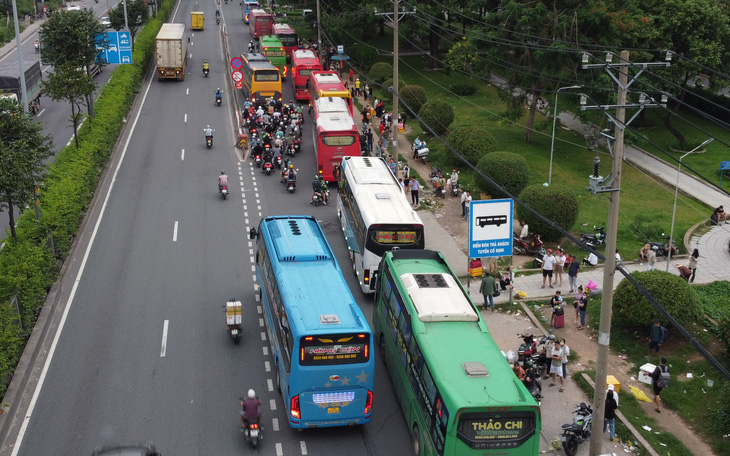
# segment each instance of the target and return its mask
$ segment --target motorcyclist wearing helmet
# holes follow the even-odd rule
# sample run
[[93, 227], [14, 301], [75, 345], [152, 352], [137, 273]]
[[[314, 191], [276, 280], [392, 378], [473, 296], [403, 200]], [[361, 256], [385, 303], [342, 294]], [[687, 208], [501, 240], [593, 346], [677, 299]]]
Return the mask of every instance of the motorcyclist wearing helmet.
[[292, 180], [296, 181], [296, 177], [297, 173], [292, 163], [290, 161], [288, 168], [288, 170], [286, 169], [281, 172], [286, 176], [286, 180]]
[[[320, 195], [324, 205], [327, 205], [326, 194], [323, 188], [324, 183], [321, 179], [319, 174], [316, 175], [312, 184], [313, 192]], [[309, 204], [312, 204], [311, 200]]]
[[218, 9], [216, 9], [215, 16], [216, 14], [216, 18], [220, 17], [220, 10]]
[[225, 173], [225, 171], [221, 171], [221, 173], [218, 178], [218, 182], [219, 192], [221, 192], [223, 186], [228, 186], [228, 177]]
[[246, 99], [243, 104], [243, 106], [245, 110], [249, 110], [249, 109], [252, 105], [252, 104], [249, 98], [246, 98]]
[[215, 96], [216, 100], [221, 99], [222, 97], [222, 92], [220, 88], [217, 88], [215, 92]]
[[458, 187], [458, 182], [459, 176], [456, 170], [457, 169], [453, 169], [451, 174], [448, 180], [447, 184], [453, 189], [454, 187]]
[[209, 64], [207, 60], [204, 60], [202, 66], [204, 72], [209, 71]]
[[204, 130], [204, 133], [207, 140], [210, 136], [211, 139], [213, 136], [214, 129], [211, 128], [208, 124]]
[[241, 407], [240, 417], [242, 430], [247, 428], [247, 423], [254, 420], [259, 426], [261, 415], [260, 408], [262, 404], [260, 400], [256, 396], [254, 389], [249, 389], [247, 395], [247, 399], [241, 398]]

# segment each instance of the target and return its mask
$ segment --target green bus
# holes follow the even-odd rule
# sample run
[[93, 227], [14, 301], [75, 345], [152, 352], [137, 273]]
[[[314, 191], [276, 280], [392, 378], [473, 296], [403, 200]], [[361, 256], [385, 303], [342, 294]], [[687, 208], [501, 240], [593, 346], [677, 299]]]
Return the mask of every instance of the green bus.
[[287, 68], [286, 64], [287, 60], [285, 49], [281, 41], [277, 36], [271, 35], [262, 35], [259, 39], [260, 52], [269, 59], [269, 60], [274, 66], [278, 68], [281, 75], [282, 80], [286, 80], [287, 72]]
[[440, 252], [404, 249], [387, 252], [381, 260], [375, 282], [375, 306], [373, 314], [373, 330], [411, 434], [413, 453], [418, 456], [519, 455], [535, 456], [539, 453], [541, 415], [539, 406], [515, 375], [491, 336], [482, 317]]

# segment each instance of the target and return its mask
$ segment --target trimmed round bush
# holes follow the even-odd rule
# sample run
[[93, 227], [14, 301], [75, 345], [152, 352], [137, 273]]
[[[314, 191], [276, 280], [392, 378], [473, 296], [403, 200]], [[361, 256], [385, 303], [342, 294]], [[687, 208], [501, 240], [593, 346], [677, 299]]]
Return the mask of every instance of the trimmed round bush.
[[457, 95], [462, 96], [469, 96], [473, 95], [478, 92], [478, 88], [474, 84], [468, 83], [458, 83], [450, 86], [450, 90]]
[[427, 124], [436, 135], [441, 135], [447, 132], [449, 125], [454, 121], [454, 113], [453, 108], [449, 103], [439, 100], [427, 102], [419, 110], [418, 114], [421, 119], [421, 125], [424, 131], [430, 132], [426, 127]]
[[[686, 281], [677, 275], [654, 269], [650, 271], [635, 271], [630, 275], [645, 288], [669, 314], [683, 326], [689, 325], [702, 319], [702, 310], [700, 298], [695, 289]], [[647, 334], [655, 319], [661, 318], [659, 313], [650, 303], [628, 280], [624, 279], [619, 284], [614, 293], [613, 304], [613, 322], [625, 329], [635, 329]]]
[[[478, 162], [477, 168], [508, 191], [514, 196], [519, 195], [522, 190], [526, 187], [529, 181], [529, 171], [527, 161], [520, 155], [515, 153], [498, 151], [484, 155]], [[489, 183], [484, 178], [479, 178], [480, 187], [483, 192], [492, 195], [493, 198], [508, 198], [509, 196], [497, 187]]]
[[403, 102], [407, 104], [414, 113], [418, 113], [423, 105], [427, 102], [427, 95], [425, 91], [421, 86], [415, 85], [407, 85], [403, 87], [399, 87], [399, 93]]
[[383, 83], [385, 80], [393, 77], [393, 68], [391, 64], [384, 62], [376, 62], [371, 68], [368, 74], [370, 78], [374, 80], [379, 83]]
[[[483, 156], [497, 150], [497, 144], [492, 135], [486, 130], [474, 127], [458, 127], [449, 133], [448, 138], [448, 142], [454, 149], [459, 154], [466, 158], [470, 163], [474, 164], [478, 163]], [[449, 149], [448, 153], [453, 161], [461, 161]]]
[[[564, 230], [569, 231], [577, 221], [578, 213], [578, 200], [574, 193], [564, 187], [558, 186], [546, 187], [540, 184], [536, 184], [527, 187], [520, 193], [519, 198], [535, 210], [554, 222]], [[543, 240], [556, 242], [561, 239], [562, 233], [548, 224], [520, 205], [518, 205], [516, 210], [518, 219], [526, 221], [532, 232], [541, 234]]]

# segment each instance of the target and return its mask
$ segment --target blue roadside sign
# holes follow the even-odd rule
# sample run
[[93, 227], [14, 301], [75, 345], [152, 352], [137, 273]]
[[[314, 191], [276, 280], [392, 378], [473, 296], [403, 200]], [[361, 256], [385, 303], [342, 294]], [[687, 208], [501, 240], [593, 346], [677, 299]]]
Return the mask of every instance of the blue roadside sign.
[[[101, 59], [110, 64], [132, 64], [131, 34], [125, 30], [120, 32], [105, 32], [102, 37], [97, 39], [97, 48], [102, 50]], [[102, 45], [105, 41], [106, 46]]]
[[486, 200], [472, 201], [470, 205], [469, 222], [469, 258], [512, 256], [513, 199], [503, 199], [501, 200]]

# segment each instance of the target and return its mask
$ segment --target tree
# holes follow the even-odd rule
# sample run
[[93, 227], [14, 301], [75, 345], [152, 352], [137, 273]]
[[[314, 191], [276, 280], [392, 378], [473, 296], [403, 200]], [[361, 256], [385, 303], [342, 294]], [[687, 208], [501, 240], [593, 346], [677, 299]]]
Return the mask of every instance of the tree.
[[45, 166], [45, 162], [52, 154], [52, 145], [51, 136], [42, 134], [43, 126], [33, 120], [31, 116], [24, 114], [22, 108], [6, 99], [0, 99], [0, 167], [0, 211], [7, 210], [12, 239], [17, 240], [14, 211], [17, 207], [21, 209], [33, 203], [36, 189], [40, 183]]
[[483, 60], [479, 57], [478, 48], [470, 38], [463, 36], [461, 40], [457, 43], [449, 50], [445, 59], [446, 64], [445, 67], [449, 74], [455, 73], [457, 77], [463, 74], [471, 76], [481, 71], [484, 67]]
[[399, 88], [399, 94], [402, 101], [412, 110], [412, 114], [417, 114], [423, 105], [428, 101], [426, 92], [421, 86], [415, 85], [408, 85]]
[[[536, 211], [554, 222], [564, 230], [569, 231], [577, 221], [578, 213], [578, 200], [575, 194], [565, 188], [555, 185], [547, 187], [538, 184], [526, 187], [520, 194], [519, 199]], [[545, 241], [559, 241], [562, 236], [561, 232], [552, 225], [544, 221], [525, 208], [521, 205], [517, 205], [516, 210], [518, 219], [526, 222], [534, 233], [539, 233]]]
[[[490, 132], [484, 129], [473, 127], [458, 127], [449, 133], [448, 142], [454, 150], [472, 164], [478, 163], [483, 156], [497, 150], [497, 144], [494, 138]], [[449, 153], [455, 161], [459, 159], [453, 156]]]
[[74, 63], [65, 63], [61, 65], [56, 65], [53, 72], [49, 73], [48, 80], [42, 82], [42, 93], [53, 99], [54, 101], [65, 100], [69, 102], [71, 106], [71, 119], [76, 147], [79, 148], [77, 132], [81, 117], [81, 107], [87, 103], [87, 97], [96, 89], [96, 85], [91, 77], [81, 68]]
[[[497, 151], [483, 156], [477, 164], [477, 168], [514, 196], [518, 195], [526, 186], [529, 181], [529, 168], [526, 160], [521, 155], [514, 153]], [[493, 198], [507, 198], [511, 197], [495, 186], [483, 179], [479, 179], [480, 188], [485, 193], [491, 194]]]
[[423, 129], [430, 132], [426, 127], [427, 126], [431, 128], [434, 134], [438, 135], [446, 133], [450, 124], [453, 122], [455, 116], [453, 108], [449, 103], [439, 100], [426, 102], [418, 112]]
[[[57, 67], [66, 63], [85, 68], [88, 73], [90, 68], [94, 64], [102, 66], [106, 63], [100, 59], [103, 50], [108, 44], [101, 38], [105, 29], [94, 15], [92, 10], [86, 11], [61, 11], [52, 15], [41, 27], [41, 34], [43, 42], [42, 51], [42, 58]], [[93, 116], [93, 100], [91, 100], [92, 91], [85, 95], [87, 99], [85, 104], [88, 108], [89, 115]]]
[[[133, 0], [127, 3], [127, 25], [131, 36], [132, 46], [132, 50], [134, 50], [135, 37], [139, 28], [149, 21], [149, 9], [146, 0]], [[109, 18], [112, 28], [118, 31], [125, 27], [124, 12], [124, 6], [121, 1], [117, 6], [109, 10]]]

